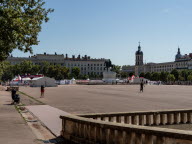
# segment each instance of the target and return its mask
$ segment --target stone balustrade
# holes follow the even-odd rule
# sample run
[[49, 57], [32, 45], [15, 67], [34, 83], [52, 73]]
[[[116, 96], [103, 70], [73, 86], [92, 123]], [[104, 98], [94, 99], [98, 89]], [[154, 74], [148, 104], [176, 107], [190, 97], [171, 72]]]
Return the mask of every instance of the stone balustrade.
[[181, 124], [192, 123], [192, 110], [188, 109], [189, 110], [178, 109], [180, 110], [171, 110], [157, 111], [139, 112], [131, 112], [127, 113], [123, 112], [119, 113], [111, 113], [95, 114], [79, 115], [77, 116], [98, 120], [112, 122], [129, 124], [147, 126], [169, 125], [176, 124]]
[[[62, 120], [62, 129], [61, 134], [64, 138], [73, 142], [85, 144], [192, 144], [192, 132], [190, 131], [177, 130], [164, 128], [152, 127], [138, 125], [126, 124], [120, 123], [122, 119], [122, 115], [98, 116], [94, 117], [95, 119], [76, 116], [75, 115], [59, 116]], [[159, 113], [156, 115], [152, 112], [147, 113], [139, 115], [138, 113], [134, 115], [135, 114], [130, 115], [125, 114], [123, 118], [125, 122], [130, 121], [135, 124], [142, 122], [143, 118], [142, 116], [146, 117], [146, 123], [148, 124], [157, 123], [157, 119], [161, 121], [158, 122], [168, 123], [172, 123], [176, 120], [178, 122], [186, 122], [188, 117], [188, 113], [189, 111], [177, 112], [177, 115], [170, 111], [170, 113]], [[114, 118], [118, 123], [109, 122], [115, 120]], [[127, 119], [127, 116], [131, 116], [131, 118]], [[153, 116], [154, 120], [151, 120]], [[166, 119], [167, 117], [168, 121]]]

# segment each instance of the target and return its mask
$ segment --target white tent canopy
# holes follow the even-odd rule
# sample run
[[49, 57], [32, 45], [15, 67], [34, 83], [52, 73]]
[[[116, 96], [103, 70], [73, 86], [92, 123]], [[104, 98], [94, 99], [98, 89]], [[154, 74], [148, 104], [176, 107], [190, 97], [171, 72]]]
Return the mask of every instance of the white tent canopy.
[[55, 79], [47, 77], [38, 77], [40, 78], [35, 78], [31, 80], [30, 86], [35, 87], [39, 87], [43, 85], [43, 86], [48, 87], [55, 87], [58, 85], [55, 83]]

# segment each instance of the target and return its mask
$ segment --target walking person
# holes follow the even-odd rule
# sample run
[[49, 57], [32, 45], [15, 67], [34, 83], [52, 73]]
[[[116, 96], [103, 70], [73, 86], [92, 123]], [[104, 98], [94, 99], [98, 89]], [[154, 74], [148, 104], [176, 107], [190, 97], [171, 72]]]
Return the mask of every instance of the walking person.
[[16, 89], [14, 88], [12, 88], [11, 93], [13, 102], [10, 104], [14, 104], [14, 100], [16, 95]]
[[41, 85], [41, 94], [40, 98], [43, 98], [44, 96], [45, 89], [43, 85]]
[[140, 92], [143, 92], [143, 88], [144, 86], [143, 79], [140, 84]]

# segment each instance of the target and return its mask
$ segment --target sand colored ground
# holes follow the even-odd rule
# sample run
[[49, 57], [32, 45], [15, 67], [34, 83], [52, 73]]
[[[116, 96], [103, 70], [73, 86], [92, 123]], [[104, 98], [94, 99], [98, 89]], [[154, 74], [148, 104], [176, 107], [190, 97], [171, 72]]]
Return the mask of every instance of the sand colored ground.
[[175, 109], [192, 108], [192, 86], [167, 86], [159, 85], [161, 86], [152, 85], [148, 85], [144, 87], [144, 93], [139, 93], [139, 85], [67, 85], [65, 86], [53, 87], [49, 87], [45, 88], [45, 98], [40, 98], [40, 88], [22, 87], [21, 86], [20, 90], [38, 99], [47, 104], [65, 111], [72, 113], [92, 113], [115, 112], [140, 111], [150, 110], [171, 109]]

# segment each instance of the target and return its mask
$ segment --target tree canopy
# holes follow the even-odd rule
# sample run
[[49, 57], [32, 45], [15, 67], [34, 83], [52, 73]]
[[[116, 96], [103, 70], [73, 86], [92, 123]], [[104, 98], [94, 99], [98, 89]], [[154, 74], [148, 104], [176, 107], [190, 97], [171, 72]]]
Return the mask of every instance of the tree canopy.
[[43, 7], [45, 3], [44, 0], [0, 0], [0, 61], [1, 61], [5, 60], [14, 49], [18, 49], [24, 52], [28, 52], [32, 53], [32, 45], [38, 45], [39, 41], [38, 40], [38, 34], [41, 30], [41, 26], [43, 22], [47, 22], [49, 20], [48, 15], [48, 13], [53, 12], [53, 9], [47, 9]]

